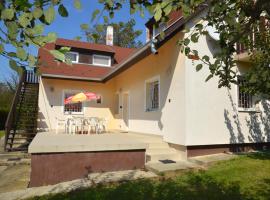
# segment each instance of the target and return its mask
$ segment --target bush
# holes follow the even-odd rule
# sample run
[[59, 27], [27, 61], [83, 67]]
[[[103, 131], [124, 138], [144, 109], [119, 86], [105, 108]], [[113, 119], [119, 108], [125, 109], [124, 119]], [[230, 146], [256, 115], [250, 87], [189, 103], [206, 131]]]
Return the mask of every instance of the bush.
[[9, 109], [7, 108], [0, 108], [0, 130], [6, 129], [5, 128], [5, 124], [9, 111]]

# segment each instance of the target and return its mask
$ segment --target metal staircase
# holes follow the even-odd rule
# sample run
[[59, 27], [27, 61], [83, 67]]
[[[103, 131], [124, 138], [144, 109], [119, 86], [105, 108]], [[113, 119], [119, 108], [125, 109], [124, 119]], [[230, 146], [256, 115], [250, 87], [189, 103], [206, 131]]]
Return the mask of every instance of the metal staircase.
[[37, 132], [37, 127], [38, 105], [39, 81], [39, 76], [32, 71], [24, 70], [19, 83], [18, 87], [14, 96], [11, 108], [5, 126], [5, 151], [28, 151], [28, 146], [36, 134]]

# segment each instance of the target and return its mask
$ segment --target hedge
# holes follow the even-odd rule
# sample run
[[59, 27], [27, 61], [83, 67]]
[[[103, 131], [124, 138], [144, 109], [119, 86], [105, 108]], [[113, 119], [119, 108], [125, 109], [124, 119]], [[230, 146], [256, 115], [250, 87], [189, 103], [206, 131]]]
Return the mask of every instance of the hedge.
[[0, 108], [0, 130], [4, 130], [5, 128], [5, 124], [9, 111], [9, 109], [5, 108]]

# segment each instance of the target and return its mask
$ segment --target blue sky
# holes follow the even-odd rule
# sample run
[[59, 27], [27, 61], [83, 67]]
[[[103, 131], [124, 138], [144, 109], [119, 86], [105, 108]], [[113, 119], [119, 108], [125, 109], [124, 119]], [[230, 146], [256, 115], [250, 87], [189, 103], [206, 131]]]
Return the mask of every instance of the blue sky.
[[[81, 0], [82, 6], [82, 10], [76, 10], [73, 6], [73, 0], [63, 0], [64, 4], [69, 12], [69, 18], [64, 18], [58, 15], [56, 16], [56, 20], [49, 26], [45, 27], [45, 33], [52, 32], [57, 33], [58, 37], [72, 39], [77, 36], [82, 36], [82, 33], [80, 29], [80, 24], [85, 23], [90, 23], [91, 16], [93, 11], [98, 8], [102, 8], [102, 5], [98, 3], [98, 0]], [[138, 39], [145, 43], [146, 34], [145, 36], [145, 29], [144, 25], [146, 21], [150, 18], [149, 14], [145, 13], [145, 17], [143, 18], [137, 13], [133, 15], [130, 15], [128, 5], [125, 5], [120, 11], [116, 12], [114, 18], [110, 22], [117, 22], [121, 21], [125, 22], [132, 18], [136, 20], [136, 24], [135, 29], [143, 30], [143, 34]], [[0, 73], [0, 81], [7, 79], [13, 71], [9, 67], [7, 59], [1, 56], [0, 57], [1, 68]], [[28, 51], [33, 54], [36, 54], [37, 50], [33, 48], [29, 48]]]

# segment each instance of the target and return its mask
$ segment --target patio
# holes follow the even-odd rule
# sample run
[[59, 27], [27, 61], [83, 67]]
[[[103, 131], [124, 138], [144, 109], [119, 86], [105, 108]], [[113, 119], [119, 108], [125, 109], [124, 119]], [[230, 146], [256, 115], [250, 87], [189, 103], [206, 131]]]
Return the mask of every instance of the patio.
[[115, 130], [111, 130], [103, 134], [67, 134], [63, 132], [56, 133], [54, 132], [48, 132], [38, 133], [28, 148], [31, 155], [31, 172], [30, 187], [54, 184], [65, 181], [68, 181], [84, 177], [90, 173], [99, 172], [119, 171], [124, 170], [142, 169], [145, 167], [146, 159], [146, 150], [148, 147], [150, 141], [161, 141], [160, 137], [134, 133], [125, 133]]

